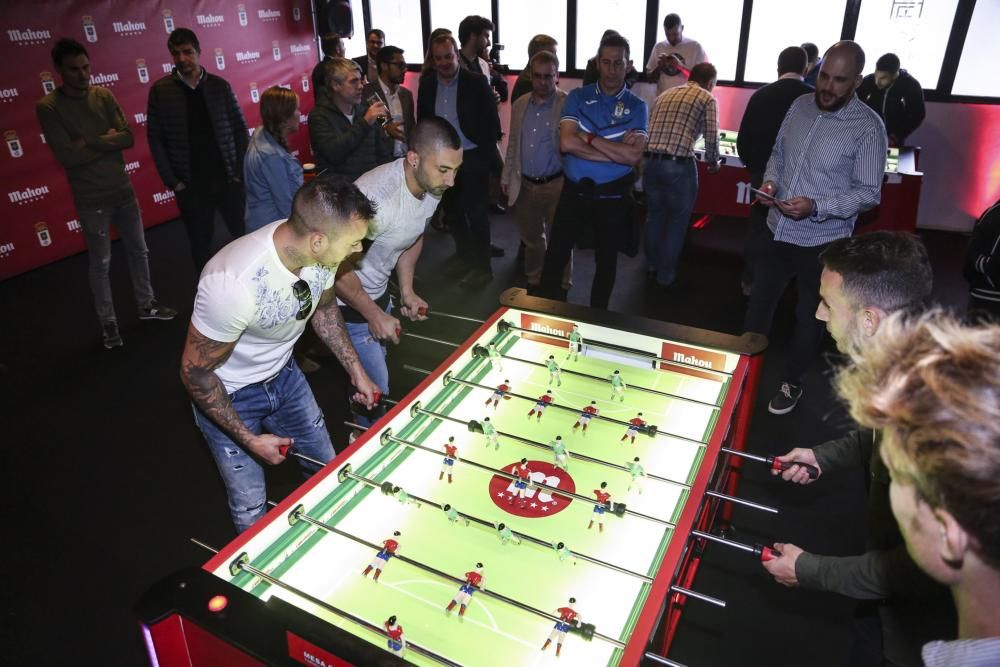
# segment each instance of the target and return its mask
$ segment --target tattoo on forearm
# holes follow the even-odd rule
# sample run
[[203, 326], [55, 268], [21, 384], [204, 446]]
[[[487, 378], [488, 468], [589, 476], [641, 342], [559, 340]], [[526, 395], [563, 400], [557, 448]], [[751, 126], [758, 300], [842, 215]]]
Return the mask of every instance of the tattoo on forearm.
[[181, 378], [184, 385], [195, 404], [214, 422], [235, 440], [242, 444], [246, 444], [255, 436], [242, 421], [234, 409], [223, 384], [214, 371], [225, 362], [234, 347], [234, 343], [224, 343], [207, 338], [193, 328], [189, 328], [185, 351], [182, 359]]
[[346, 327], [340, 311], [335, 302], [328, 304], [321, 304], [314, 314], [312, 320], [312, 325], [318, 336], [331, 350], [346, 370], [350, 371], [351, 367], [358, 363], [358, 357], [355, 349], [346, 331]]

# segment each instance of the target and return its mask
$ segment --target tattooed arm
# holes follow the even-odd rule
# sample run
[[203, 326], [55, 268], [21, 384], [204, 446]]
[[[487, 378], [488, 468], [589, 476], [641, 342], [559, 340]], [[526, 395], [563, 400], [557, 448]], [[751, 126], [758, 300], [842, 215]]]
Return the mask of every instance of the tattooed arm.
[[197, 407], [236, 442], [252, 453], [269, 463], [276, 464], [284, 460], [279, 450], [280, 446], [293, 444], [291, 439], [269, 434], [257, 435], [248, 429], [235, 410], [222, 382], [214, 371], [226, 361], [236, 345], [236, 341], [227, 343], [213, 340], [200, 333], [193, 325], [189, 327], [182, 356], [180, 373], [182, 382]]
[[329, 347], [349, 375], [352, 383], [358, 391], [352, 398], [370, 408], [375, 404], [374, 394], [381, 389], [371, 380], [361, 364], [356, 351], [347, 333], [344, 321], [336, 302], [334, 291], [332, 287], [324, 291], [312, 319], [312, 325], [319, 338]]

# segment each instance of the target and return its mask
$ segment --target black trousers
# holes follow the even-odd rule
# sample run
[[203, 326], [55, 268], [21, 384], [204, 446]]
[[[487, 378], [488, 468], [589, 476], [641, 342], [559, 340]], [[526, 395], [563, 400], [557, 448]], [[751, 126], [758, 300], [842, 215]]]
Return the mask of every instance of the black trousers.
[[[768, 208], [760, 204], [753, 204], [750, 208], [745, 238], [744, 253], [744, 268], [741, 281], [748, 284], [754, 283], [754, 272], [757, 261], [770, 235], [767, 225]], [[763, 179], [763, 172], [750, 172], [750, 183], [752, 188], [759, 189]]]
[[772, 234], [768, 233], [755, 263], [753, 289], [744, 322], [744, 330], [769, 335], [775, 310], [786, 288], [794, 277], [797, 285], [796, 321], [791, 350], [786, 362], [782, 380], [798, 385], [810, 363], [817, 356], [825, 327], [815, 316], [819, 301], [819, 286], [822, 269], [818, 256], [826, 246], [804, 247], [774, 240]]
[[491, 272], [490, 255], [490, 223], [488, 214], [490, 167], [489, 150], [496, 150], [492, 147], [470, 149], [464, 152], [462, 165], [458, 172], [454, 186], [445, 192], [442, 204], [445, 208], [445, 216], [455, 243], [457, 255], [473, 268]]
[[191, 251], [196, 268], [199, 274], [213, 254], [212, 242], [213, 238], [215, 212], [218, 210], [230, 234], [236, 239], [245, 233], [245, 192], [242, 183], [220, 180], [195, 182], [187, 184], [185, 189], [176, 193], [176, 198], [191, 245]]
[[596, 268], [590, 298], [590, 307], [606, 309], [615, 283], [618, 253], [630, 232], [632, 221], [632, 199], [628, 191], [632, 181], [623, 184], [619, 194], [608, 192], [598, 193], [585, 190], [569, 179], [565, 179], [553, 222], [550, 241], [546, 251], [540, 285], [542, 295], [552, 299], [559, 295], [563, 272], [570, 258], [573, 247], [594, 248]]

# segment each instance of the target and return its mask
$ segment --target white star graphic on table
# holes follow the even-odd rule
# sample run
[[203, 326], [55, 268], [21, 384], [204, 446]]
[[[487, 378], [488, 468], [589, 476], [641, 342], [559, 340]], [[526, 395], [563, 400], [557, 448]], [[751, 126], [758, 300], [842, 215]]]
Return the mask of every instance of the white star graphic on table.
[[540, 509], [543, 511], [548, 511], [549, 508], [546, 506], [544, 506]]
[[535, 503], [531, 503], [530, 506], [532, 508], [536, 508], [537, 506], [537, 504]]
[[496, 495], [500, 498], [504, 498], [505, 496], [503, 492], [501, 492]]

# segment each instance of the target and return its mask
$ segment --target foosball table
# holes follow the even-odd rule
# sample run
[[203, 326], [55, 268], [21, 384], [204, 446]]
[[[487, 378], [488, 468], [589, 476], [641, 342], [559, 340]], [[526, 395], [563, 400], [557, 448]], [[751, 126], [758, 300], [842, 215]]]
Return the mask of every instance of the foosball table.
[[500, 308], [402, 400], [337, 457], [202, 566], [181, 571], [152, 586], [136, 607], [154, 665], [377, 665], [405, 662], [422, 665], [526, 665], [531, 664], [636, 665], [645, 657], [665, 664], [682, 609], [694, 597], [714, 601], [690, 589], [705, 540], [724, 541], [714, 532], [732, 507], [765, 341], [753, 333], [739, 337], [534, 298], [515, 288], [502, 294]]

